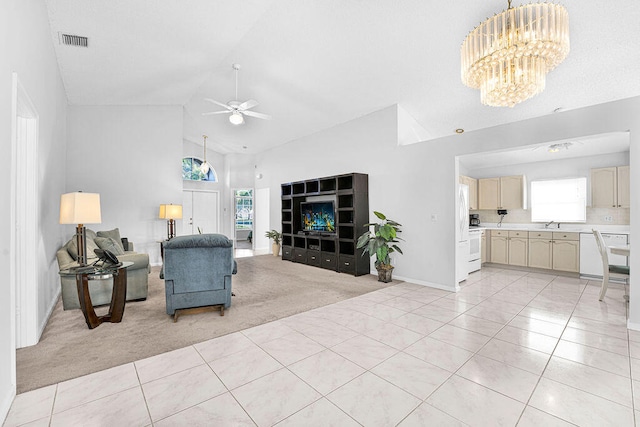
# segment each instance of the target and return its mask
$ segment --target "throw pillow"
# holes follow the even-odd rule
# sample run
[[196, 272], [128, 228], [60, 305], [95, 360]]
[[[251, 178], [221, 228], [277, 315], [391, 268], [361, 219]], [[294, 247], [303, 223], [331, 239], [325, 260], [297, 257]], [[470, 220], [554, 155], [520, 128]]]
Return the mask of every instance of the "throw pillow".
[[[96, 254], [95, 254], [94, 250], [100, 248], [96, 244], [93, 239], [87, 238], [86, 243], [86, 251], [87, 249], [86, 256], [87, 260], [89, 259], [93, 259], [97, 258]], [[70, 240], [65, 246], [70, 256], [75, 260], [77, 260], [78, 256], [76, 237], [74, 235]]]
[[115, 255], [124, 255], [124, 252], [114, 239], [109, 237], [96, 237], [95, 242], [99, 248], [103, 250], [107, 250], [111, 252]]
[[120, 235], [119, 228], [114, 228], [116, 229], [105, 231], [98, 231], [97, 234], [98, 237], [104, 237], [111, 238], [116, 241], [118, 245], [123, 252], [125, 250], [123, 245], [122, 244]]

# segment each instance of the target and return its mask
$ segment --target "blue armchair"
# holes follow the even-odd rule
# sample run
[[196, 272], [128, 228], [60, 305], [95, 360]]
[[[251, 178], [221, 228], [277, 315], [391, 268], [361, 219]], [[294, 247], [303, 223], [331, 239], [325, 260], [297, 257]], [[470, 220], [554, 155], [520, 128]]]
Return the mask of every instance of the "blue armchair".
[[166, 313], [173, 316], [177, 322], [178, 310], [215, 306], [221, 306], [221, 315], [224, 315], [224, 309], [230, 307], [232, 292], [232, 274], [236, 274], [237, 266], [233, 256], [233, 244], [226, 236], [219, 234], [200, 234], [176, 237], [164, 243], [164, 271], [166, 302]]

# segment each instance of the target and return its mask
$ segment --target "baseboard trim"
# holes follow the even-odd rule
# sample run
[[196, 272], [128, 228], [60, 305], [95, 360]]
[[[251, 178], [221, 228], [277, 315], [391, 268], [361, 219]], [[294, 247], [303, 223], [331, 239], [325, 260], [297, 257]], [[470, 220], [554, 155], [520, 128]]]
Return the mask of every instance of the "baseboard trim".
[[[394, 278], [402, 281], [419, 285], [443, 290], [451, 292], [457, 292], [459, 289], [459, 287], [452, 288], [451, 286], [430, 282], [412, 278], [402, 276], [394, 275]], [[377, 276], [377, 271], [376, 273], [371, 273]]]
[[0, 404], [0, 418], [1, 422], [0, 424], [4, 425], [10, 410], [12, 404], [16, 396], [16, 384], [12, 384], [11, 390], [10, 390], [9, 394], [5, 396], [2, 400]]
[[45, 315], [41, 324], [38, 329], [37, 340], [36, 345], [40, 340], [48, 322], [56, 306], [58, 300], [61, 294], [61, 288], [58, 288], [58, 290], [51, 301], [48, 309], [46, 315]]
[[632, 321], [627, 321], [627, 329], [636, 331], [640, 331], [640, 323], [630, 322]]

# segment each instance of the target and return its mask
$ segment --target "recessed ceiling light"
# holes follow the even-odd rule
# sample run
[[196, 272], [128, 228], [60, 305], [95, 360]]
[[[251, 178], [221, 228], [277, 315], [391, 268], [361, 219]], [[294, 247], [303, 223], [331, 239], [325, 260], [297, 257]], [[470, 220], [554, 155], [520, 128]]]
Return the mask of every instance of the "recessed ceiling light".
[[454, 131], [458, 134], [462, 134], [464, 131], [464, 129], [460, 128], [458, 128]]

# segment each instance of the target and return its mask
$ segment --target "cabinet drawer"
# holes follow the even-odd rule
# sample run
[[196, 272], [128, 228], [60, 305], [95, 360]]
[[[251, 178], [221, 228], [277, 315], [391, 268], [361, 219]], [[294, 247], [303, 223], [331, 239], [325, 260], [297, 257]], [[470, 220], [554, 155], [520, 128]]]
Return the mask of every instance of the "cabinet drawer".
[[509, 234], [510, 233], [506, 230], [491, 230], [491, 236], [493, 237], [498, 236], [502, 236], [507, 237]]
[[330, 253], [322, 252], [320, 255], [320, 267], [332, 270], [336, 270], [337, 264], [337, 258], [335, 254], [334, 253]]
[[355, 274], [355, 258], [351, 256], [344, 256], [340, 255], [338, 261], [338, 271], [342, 273], [346, 273]]
[[529, 238], [532, 239], [546, 239], [551, 240], [553, 237], [553, 233], [548, 231], [529, 231]]
[[509, 238], [510, 237], [515, 237], [526, 238], [528, 237], [528, 233], [527, 231], [519, 230], [518, 231], [510, 230], [512, 231], [508, 231]]
[[293, 261], [295, 262], [306, 263], [307, 261], [307, 253], [306, 249], [294, 248], [293, 251]]
[[562, 240], [579, 241], [579, 233], [571, 232], [553, 232], [553, 239], [556, 240]]
[[293, 256], [293, 248], [289, 246], [283, 246], [282, 249], [282, 259], [285, 260], [291, 260]]
[[320, 266], [321, 262], [320, 252], [318, 251], [313, 251], [309, 250], [308, 252], [307, 250], [307, 264], [309, 265], [316, 266]]

